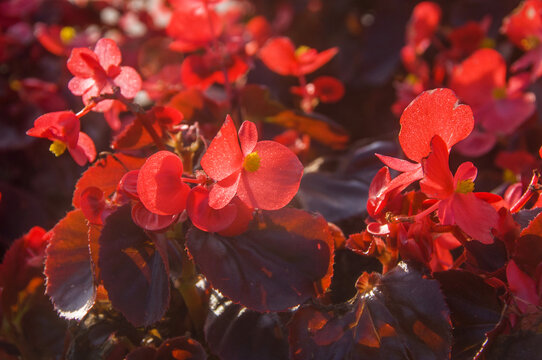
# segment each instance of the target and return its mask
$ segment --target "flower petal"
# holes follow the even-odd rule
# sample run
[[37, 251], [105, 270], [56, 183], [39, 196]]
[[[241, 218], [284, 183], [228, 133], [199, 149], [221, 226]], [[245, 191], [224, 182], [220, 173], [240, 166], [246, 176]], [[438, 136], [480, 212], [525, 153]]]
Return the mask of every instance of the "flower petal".
[[225, 229], [232, 224], [237, 214], [237, 206], [230, 203], [227, 205], [219, 209], [215, 209], [209, 206], [209, 191], [200, 185], [191, 190], [187, 198], [187, 212], [194, 226], [204, 231], [211, 232], [217, 232]]
[[137, 183], [137, 192], [141, 201], [146, 208], [152, 212], [161, 215], [172, 215], [180, 213], [186, 208], [186, 198], [190, 190], [189, 186], [182, 182], [181, 178], [183, 171], [183, 165], [181, 159], [176, 155], [168, 151], [159, 151], [148, 158], [140, 170]]
[[431, 145], [432, 151], [427, 158], [422, 161], [422, 166], [424, 174], [424, 178], [420, 182], [421, 191], [425, 193], [427, 196], [438, 199], [446, 199], [454, 192], [453, 177], [449, 168], [448, 157], [449, 156], [447, 147], [443, 140], [437, 135], [431, 140]]
[[87, 162], [91, 162], [95, 160], [96, 156], [96, 151], [95, 146], [93, 140], [86, 134], [80, 131], [76, 147], [72, 147], [68, 146], [68, 150], [70, 154], [77, 164], [81, 166], [85, 165]]
[[498, 215], [495, 209], [488, 203], [478, 198], [472, 192], [463, 194], [455, 193], [452, 198], [450, 206], [454, 214], [456, 224], [466, 233], [474, 239], [486, 244], [490, 244], [494, 242], [491, 229], [497, 226]]
[[252, 152], [257, 143], [258, 139], [258, 132], [255, 124], [249, 121], [245, 121], [241, 126], [238, 134], [241, 147], [243, 155], [246, 156]]
[[202, 156], [201, 165], [204, 171], [214, 180], [219, 181], [229, 176], [241, 168], [243, 161], [243, 157], [241, 151], [235, 126], [229, 114], [220, 130], [212, 141], [203, 157]]
[[107, 72], [110, 66], [117, 66], [121, 64], [122, 56], [120, 50], [114, 40], [106, 38], [101, 38], [96, 44], [94, 51], [102, 68]]
[[215, 209], [221, 209], [231, 202], [234, 196], [236, 195], [240, 178], [241, 171], [236, 171], [228, 177], [214, 184], [210, 192], [209, 197], [209, 206]]
[[129, 99], [134, 98], [141, 88], [142, 84], [142, 80], [138, 73], [134, 68], [126, 66], [122, 66], [120, 73], [117, 77], [114, 78], [114, 83], [120, 87], [121, 94], [125, 97]]
[[270, 141], [261, 141], [254, 147], [254, 152], [257, 152], [260, 158], [260, 166], [255, 172], [242, 171], [242, 173], [237, 192], [238, 197], [248, 206], [252, 208], [258, 208], [266, 210], [275, 210], [281, 208], [290, 202], [297, 192], [303, 172], [303, 166], [295, 154], [286, 147], [276, 142]]
[[449, 89], [442, 88], [423, 92], [404, 110], [400, 120], [401, 128], [399, 135], [399, 141], [404, 152], [407, 157], [412, 160], [418, 162], [429, 154], [430, 150], [430, 142], [434, 135], [439, 135], [444, 141], [449, 149], [455, 144], [469, 135], [473, 129], [474, 125], [474, 119], [470, 107], [465, 105], [459, 105], [458, 100], [454, 93]]

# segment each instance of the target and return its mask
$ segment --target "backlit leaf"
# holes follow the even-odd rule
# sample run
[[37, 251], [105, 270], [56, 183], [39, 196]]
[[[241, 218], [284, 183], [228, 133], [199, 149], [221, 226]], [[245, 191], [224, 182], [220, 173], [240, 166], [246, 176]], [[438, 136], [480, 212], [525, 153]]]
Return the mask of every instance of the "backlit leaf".
[[170, 293], [169, 275], [165, 261], [161, 253], [144, 231], [133, 223], [131, 217], [130, 206], [125, 206], [108, 216], [99, 239], [99, 265], [104, 286], [114, 308], [121, 312], [134, 326], [142, 326], [149, 325], [159, 320], [163, 315], [168, 305]]
[[47, 249], [47, 258], [45, 264], [45, 274], [47, 278], [47, 287], [46, 292], [51, 298], [60, 315], [69, 319], [81, 319], [92, 306], [94, 302], [96, 291], [89, 247], [89, 229], [86, 219], [81, 210], [73, 210], [54, 227], [49, 245]]
[[77, 183], [73, 196], [72, 203], [75, 208], [80, 207], [80, 201], [81, 193], [88, 187], [92, 186], [100, 188], [104, 192], [104, 196], [108, 197], [115, 191], [119, 181], [127, 171], [139, 169], [145, 161], [145, 158], [137, 158], [128, 156], [121, 154], [116, 154], [115, 157], [109, 155], [93, 164], [88, 170], [84, 172], [82, 176]]
[[286, 208], [281, 210], [265, 213], [263, 221], [239, 236], [229, 238], [192, 228], [188, 233], [186, 245], [195, 262], [212, 285], [232, 300], [257, 311], [280, 311], [299, 304], [311, 297], [319, 295], [329, 286], [332, 268], [333, 240], [325, 220], [319, 216], [314, 216], [298, 209]]
[[285, 110], [274, 116], [267, 117], [266, 121], [283, 126], [287, 128], [294, 129], [302, 133], [310, 135], [313, 138], [323, 144], [335, 149], [343, 149], [346, 145], [349, 139], [349, 135], [343, 127], [329, 119], [322, 116], [318, 116], [314, 114], [300, 114], [290, 110]]

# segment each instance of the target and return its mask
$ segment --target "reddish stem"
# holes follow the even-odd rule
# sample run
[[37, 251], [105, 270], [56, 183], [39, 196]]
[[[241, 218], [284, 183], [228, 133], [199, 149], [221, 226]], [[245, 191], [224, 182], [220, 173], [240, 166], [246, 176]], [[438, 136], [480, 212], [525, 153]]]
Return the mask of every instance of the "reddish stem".
[[526, 204], [532, 197], [532, 196], [538, 192], [537, 186], [540, 174], [537, 170], [533, 170], [533, 175], [531, 181], [523, 195], [520, 198], [510, 209], [510, 213], [515, 213], [522, 209]]

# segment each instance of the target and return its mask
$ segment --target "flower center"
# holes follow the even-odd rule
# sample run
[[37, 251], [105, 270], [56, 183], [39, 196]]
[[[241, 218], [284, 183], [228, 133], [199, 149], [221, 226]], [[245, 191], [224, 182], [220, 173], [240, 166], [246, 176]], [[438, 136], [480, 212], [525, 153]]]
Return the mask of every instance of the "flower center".
[[64, 142], [57, 140], [56, 140], [50, 145], [49, 150], [51, 152], [57, 157], [58, 157], [64, 153], [66, 149], [66, 145]]
[[472, 192], [474, 189], [474, 182], [471, 180], [460, 180], [457, 185], [455, 191], [457, 193], [463, 193], [463, 194]]
[[71, 41], [76, 35], [76, 31], [73, 27], [69, 26], [68, 26], [61, 28], [60, 35], [61, 41], [65, 44], [69, 44]]
[[260, 167], [260, 163], [261, 159], [257, 152], [252, 152], [246, 156], [244, 160], [243, 167], [246, 171], [250, 172], [254, 172], [258, 170]]
[[521, 44], [524, 48], [527, 51], [537, 47], [540, 43], [540, 39], [537, 37], [533, 35], [530, 35], [521, 40]]
[[501, 100], [506, 98], [506, 89], [503, 87], [498, 87], [493, 89], [492, 94], [493, 98], [497, 100]]

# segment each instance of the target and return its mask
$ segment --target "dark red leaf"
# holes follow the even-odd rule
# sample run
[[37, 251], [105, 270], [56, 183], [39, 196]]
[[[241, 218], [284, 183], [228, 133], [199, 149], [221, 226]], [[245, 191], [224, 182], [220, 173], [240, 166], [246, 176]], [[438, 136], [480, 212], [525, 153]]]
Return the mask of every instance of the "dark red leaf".
[[86, 218], [81, 210], [73, 210], [52, 229], [52, 236], [47, 251], [47, 258], [45, 264], [45, 274], [47, 278], [47, 292], [61, 316], [71, 319], [81, 319], [94, 304], [96, 290], [89, 247], [89, 227]]
[[228, 238], [206, 232], [193, 228], [188, 232], [186, 245], [201, 271], [213, 285], [232, 300], [257, 311], [274, 311], [283, 310], [301, 303], [310, 297], [320, 295], [329, 285], [332, 268], [333, 240], [324, 219], [296, 209], [288, 208], [277, 211], [265, 213], [265, 222], [255, 226], [239, 236]]
[[452, 358], [458, 360], [471, 360], [479, 350], [486, 339], [486, 335], [497, 325], [501, 317], [502, 306], [498, 299], [496, 290], [485, 282], [482, 278], [470, 272], [459, 270], [444, 271], [433, 274], [439, 282], [450, 310], [453, 327], [454, 342], [452, 346]]
[[99, 240], [99, 257], [98, 264], [100, 268], [103, 284], [107, 291], [113, 307], [122, 313], [134, 326], [146, 326], [158, 321], [163, 315], [169, 303], [170, 290], [169, 277], [166, 261], [146, 233], [132, 222], [130, 206], [126, 205], [119, 209], [108, 217], [102, 230]]
[[358, 294], [348, 302], [334, 308], [321, 309], [314, 305], [304, 307], [297, 311], [290, 324], [290, 359], [338, 360], [349, 359], [448, 359], [450, 354], [451, 338], [448, 310], [436, 281], [424, 279], [415, 269], [403, 264], [383, 276], [377, 273], [368, 274], [364, 273], [358, 280]]
[[267, 360], [288, 359], [288, 354], [287, 330], [284, 326], [290, 315], [286, 313], [260, 313], [247, 309], [224, 298], [215, 293], [211, 296], [210, 309], [204, 328], [206, 341], [212, 352], [218, 355], [224, 360]]

